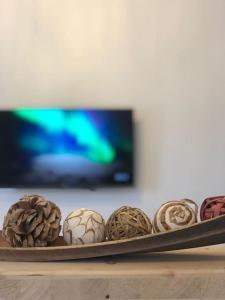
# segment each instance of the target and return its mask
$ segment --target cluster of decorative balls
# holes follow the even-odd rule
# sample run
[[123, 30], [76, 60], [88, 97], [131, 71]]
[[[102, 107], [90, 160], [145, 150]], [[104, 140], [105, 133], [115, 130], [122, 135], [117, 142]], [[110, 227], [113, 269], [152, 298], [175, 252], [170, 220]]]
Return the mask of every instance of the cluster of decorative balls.
[[[188, 199], [169, 201], [161, 206], [156, 213], [152, 222], [146, 214], [141, 209], [124, 206], [113, 212], [106, 223], [100, 214], [92, 210], [83, 208], [75, 211], [68, 215], [63, 224], [63, 237], [67, 244], [84, 244], [102, 242], [106, 240], [114, 240], [127, 239], [148, 234], [164, 232], [171, 230], [178, 229], [191, 225], [197, 222], [198, 208], [197, 204], [193, 201]], [[200, 210], [200, 217], [202, 221], [208, 219], [213, 218], [220, 215], [225, 214], [225, 196], [219, 196], [205, 199]]]
[[[182, 228], [193, 224], [197, 222], [198, 210], [197, 204], [191, 200], [187, 199], [170, 201], [160, 206], [155, 215], [153, 221], [140, 209], [127, 206], [123, 206], [113, 212], [106, 223], [101, 215], [96, 211], [84, 208], [79, 209], [74, 211], [67, 216], [63, 223], [63, 238], [68, 245], [72, 244], [78, 245], [125, 239], [128, 239], [153, 233], [159, 233]], [[61, 214], [60, 210], [54, 203], [49, 201], [38, 195], [32, 195], [28, 196], [24, 196], [21, 200], [10, 207], [4, 221], [2, 233], [7, 242], [13, 247], [28, 247], [45, 246], [55, 241], [58, 237], [61, 227], [60, 223], [61, 219]], [[205, 199], [200, 208], [200, 217], [201, 221], [213, 218], [225, 214], [225, 196], [218, 196]]]

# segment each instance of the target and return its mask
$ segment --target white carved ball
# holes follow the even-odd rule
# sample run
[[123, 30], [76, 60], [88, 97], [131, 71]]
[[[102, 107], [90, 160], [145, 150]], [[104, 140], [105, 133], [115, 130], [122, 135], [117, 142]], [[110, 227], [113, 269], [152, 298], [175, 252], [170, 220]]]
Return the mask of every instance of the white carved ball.
[[105, 240], [105, 222], [102, 216], [98, 213], [92, 210], [85, 208], [81, 208], [70, 213], [66, 218], [63, 225], [63, 236], [65, 241], [68, 245], [71, 244], [79, 245], [80, 244], [85, 244], [101, 242]]

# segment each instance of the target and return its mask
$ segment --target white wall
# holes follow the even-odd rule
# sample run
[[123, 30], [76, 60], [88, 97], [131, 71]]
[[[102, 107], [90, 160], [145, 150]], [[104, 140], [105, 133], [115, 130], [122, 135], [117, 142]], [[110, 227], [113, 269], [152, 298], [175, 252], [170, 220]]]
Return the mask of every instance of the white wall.
[[104, 189], [94, 192], [78, 190], [71, 191], [51, 190], [30, 191], [26, 190], [0, 190], [0, 224], [8, 207], [25, 193], [40, 193], [58, 204], [65, 215], [74, 208], [87, 207], [96, 209], [106, 217], [116, 208], [123, 204], [127, 204], [140, 207], [152, 216], [159, 205], [168, 200], [188, 197], [200, 203], [207, 196], [225, 193], [225, 24], [225, 0], [69, 0], [65, 1], [53, 0], [0, 0], [0, 108], [47, 105], [105, 107], [134, 107], [137, 126], [137, 165], [138, 181], [135, 189]]

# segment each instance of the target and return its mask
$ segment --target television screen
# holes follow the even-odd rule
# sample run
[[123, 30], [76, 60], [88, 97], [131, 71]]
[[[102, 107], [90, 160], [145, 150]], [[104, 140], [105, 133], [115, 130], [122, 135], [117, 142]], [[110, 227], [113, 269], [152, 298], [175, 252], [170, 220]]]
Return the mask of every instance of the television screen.
[[133, 134], [132, 111], [126, 110], [70, 109], [47, 108], [28, 108], [5, 111], [0, 111], [0, 187], [86, 187], [131, 185], [133, 182]]

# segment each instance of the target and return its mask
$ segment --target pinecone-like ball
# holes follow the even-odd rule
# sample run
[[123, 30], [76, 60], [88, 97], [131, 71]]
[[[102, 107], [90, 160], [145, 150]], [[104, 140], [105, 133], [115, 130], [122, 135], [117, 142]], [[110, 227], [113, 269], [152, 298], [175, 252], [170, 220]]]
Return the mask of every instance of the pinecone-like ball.
[[32, 195], [28, 196], [25, 196], [18, 202], [11, 206], [4, 220], [3, 229], [2, 233], [7, 242], [13, 247], [38, 247], [47, 246], [51, 242], [55, 241], [59, 235], [60, 230], [61, 228], [60, 223], [61, 217], [61, 213], [58, 207], [53, 203], [44, 199], [43, 197], [36, 195]]
[[202, 204], [200, 210], [200, 217], [201, 221], [213, 218], [225, 214], [225, 196], [218, 196], [214, 197], [210, 197], [205, 199]]
[[152, 233], [152, 225], [150, 220], [146, 214], [140, 209], [124, 206], [113, 212], [113, 213], [108, 220], [106, 226], [106, 233], [108, 240], [114, 240], [127, 239]]
[[181, 199], [183, 200], [178, 200], [170, 201], [162, 205], [158, 210], [155, 215], [153, 223], [153, 229], [155, 233], [164, 232], [170, 230], [184, 228], [182, 227], [187, 226], [193, 224], [197, 222], [197, 216], [198, 208], [196, 204], [192, 200], [186, 199]]
[[105, 222], [102, 216], [98, 213], [92, 210], [84, 208], [81, 208], [70, 213], [66, 218], [63, 225], [63, 235], [64, 239], [67, 244], [77, 244], [75, 245], [83, 244], [96, 243], [101, 242], [105, 240]]

